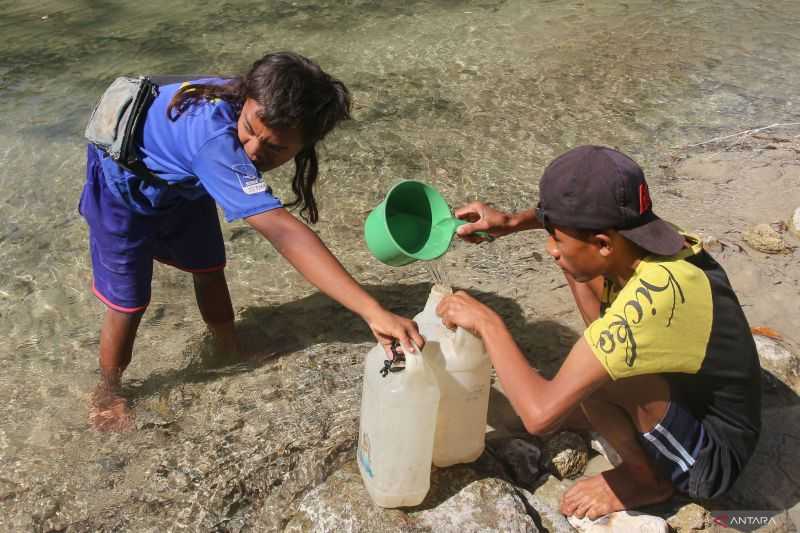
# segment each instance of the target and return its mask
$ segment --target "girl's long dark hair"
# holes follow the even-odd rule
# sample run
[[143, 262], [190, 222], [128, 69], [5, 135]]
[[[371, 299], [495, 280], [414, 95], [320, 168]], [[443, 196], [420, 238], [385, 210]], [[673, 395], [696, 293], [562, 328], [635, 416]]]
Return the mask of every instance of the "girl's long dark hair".
[[300, 127], [304, 142], [304, 147], [295, 158], [295, 172], [292, 184], [292, 189], [296, 197], [287, 207], [301, 206], [300, 215], [309, 222], [316, 223], [319, 217], [313, 188], [318, 176], [317, 142], [323, 139], [339, 122], [350, 118], [351, 97], [348, 90], [342, 82], [326, 73], [314, 62], [294, 52], [269, 53], [256, 62], [245, 76], [235, 77], [223, 84], [190, 84], [180, 89], [174, 96], [167, 109], [167, 116], [173, 121], [190, 106], [216, 98], [228, 101], [240, 113], [246, 99], [253, 99], [263, 110], [258, 116], [270, 128]]

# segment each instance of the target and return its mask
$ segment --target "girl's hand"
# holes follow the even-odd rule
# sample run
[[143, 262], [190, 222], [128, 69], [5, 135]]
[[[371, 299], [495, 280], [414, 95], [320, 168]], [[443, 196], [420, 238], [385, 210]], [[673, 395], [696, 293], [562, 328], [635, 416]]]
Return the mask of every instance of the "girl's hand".
[[483, 328], [491, 324], [502, 323], [500, 317], [491, 309], [463, 291], [458, 291], [454, 294], [446, 297], [438, 305], [436, 311], [442, 319], [445, 326], [451, 329], [458, 327], [464, 328], [477, 336], [481, 337]]
[[485, 239], [473, 233], [477, 231], [481, 231], [488, 232], [490, 236], [497, 237], [508, 234], [514, 231], [511, 225], [512, 219], [511, 215], [500, 211], [480, 202], [474, 202], [453, 211], [456, 217], [471, 222], [457, 228], [457, 234], [463, 239], [470, 242], [477, 243], [484, 241]]
[[425, 344], [425, 340], [419, 332], [417, 324], [411, 320], [400, 316], [381, 308], [380, 310], [373, 315], [365, 318], [366, 321], [379, 343], [381, 343], [389, 359], [393, 358], [391, 347], [392, 342], [396, 339], [400, 342], [404, 353], [416, 353], [415, 346], [421, 350]]

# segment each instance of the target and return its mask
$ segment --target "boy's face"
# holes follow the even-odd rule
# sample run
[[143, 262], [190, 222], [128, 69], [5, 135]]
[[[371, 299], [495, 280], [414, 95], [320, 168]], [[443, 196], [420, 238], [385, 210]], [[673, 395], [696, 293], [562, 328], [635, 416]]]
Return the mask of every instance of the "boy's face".
[[253, 100], [248, 98], [245, 102], [237, 124], [238, 136], [248, 157], [260, 171], [264, 172], [274, 169], [291, 160], [302, 150], [303, 146], [301, 133], [299, 128], [270, 128], [259, 118], [260, 106]]
[[609, 252], [608, 241], [602, 234], [596, 235], [591, 232], [580, 231], [556, 226], [552, 228], [546, 247], [548, 253], [553, 257], [560, 268], [574, 277], [576, 281], [587, 282], [605, 273], [609, 264]]

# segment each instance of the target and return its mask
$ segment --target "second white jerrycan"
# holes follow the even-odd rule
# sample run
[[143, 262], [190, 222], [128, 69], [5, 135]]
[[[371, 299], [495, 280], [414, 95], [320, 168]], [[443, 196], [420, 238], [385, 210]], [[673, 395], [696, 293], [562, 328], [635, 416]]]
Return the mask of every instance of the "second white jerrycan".
[[385, 365], [386, 355], [382, 347], [378, 344], [366, 356], [361, 405], [360, 427], [357, 458], [362, 478], [373, 501], [379, 506], [388, 508], [413, 506], [422, 502], [429, 489], [435, 427], [440, 394], [433, 371], [427, 361], [429, 349], [425, 348], [422, 353], [405, 354], [405, 369], [394, 365], [390, 368]]
[[446, 328], [435, 312], [440, 301], [453, 291], [448, 287], [438, 284], [433, 286], [423, 311], [414, 318], [427, 342], [426, 349], [430, 354], [440, 393], [432, 461], [438, 467], [446, 467], [454, 464], [471, 462], [477, 459], [484, 450], [490, 386], [491, 363], [482, 341], [468, 331], [460, 328], [454, 332]]

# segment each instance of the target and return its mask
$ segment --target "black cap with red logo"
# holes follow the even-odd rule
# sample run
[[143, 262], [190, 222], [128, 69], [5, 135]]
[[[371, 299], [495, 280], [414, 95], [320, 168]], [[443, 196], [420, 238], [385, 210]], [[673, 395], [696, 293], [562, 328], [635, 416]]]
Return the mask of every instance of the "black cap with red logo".
[[559, 156], [547, 166], [540, 181], [539, 201], [537, 215], [545, 227], [559, 226], [572, 229], [593, 230], [615, 229], [626, 238], [648, 251], [658, 255], [669, 256], [676, 254], [684, 247], [685, 240], [672, 226], [655, 215], [652, 210], [652, 204], [644, 174], [639, 165], [623, 153], [607, 147], [587, 145], [574, 148]]

